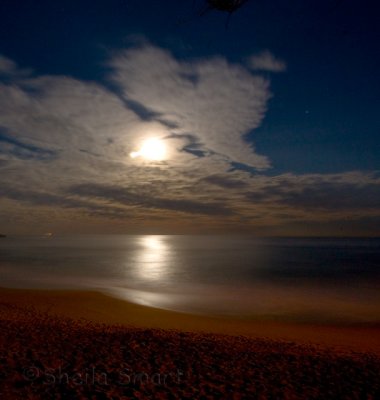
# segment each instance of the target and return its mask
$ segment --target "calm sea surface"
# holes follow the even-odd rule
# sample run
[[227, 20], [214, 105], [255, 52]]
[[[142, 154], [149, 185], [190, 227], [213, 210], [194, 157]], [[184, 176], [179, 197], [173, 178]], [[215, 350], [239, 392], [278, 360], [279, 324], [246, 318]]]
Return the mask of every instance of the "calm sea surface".
[[260, 239], [247, 236], [203, 236], [115, 235], [99, 236], [11, 238], [0, 239], [0, 286], [23, 288], [76, 288], [93, 289], [138, 303], [155, 307], [196, 313], [260, 318], [339, 322], [380, 322], [380, 239]]

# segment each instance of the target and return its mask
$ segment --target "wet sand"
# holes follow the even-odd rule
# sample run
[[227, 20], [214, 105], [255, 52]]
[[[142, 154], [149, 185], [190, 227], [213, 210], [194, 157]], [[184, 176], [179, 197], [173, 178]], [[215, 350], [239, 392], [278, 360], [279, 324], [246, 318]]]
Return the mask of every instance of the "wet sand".
[[278, 322], [237, 320], [195, 316], [139, 306], [94, 292], [0, 289], [0, 399], [76, 399], [126, 399], [131, 398], [156, 399], [242, 399], [332, 399], [377, 398], [380, 393], [380, 328], [373, 326], [352, 327], [324, 326]]

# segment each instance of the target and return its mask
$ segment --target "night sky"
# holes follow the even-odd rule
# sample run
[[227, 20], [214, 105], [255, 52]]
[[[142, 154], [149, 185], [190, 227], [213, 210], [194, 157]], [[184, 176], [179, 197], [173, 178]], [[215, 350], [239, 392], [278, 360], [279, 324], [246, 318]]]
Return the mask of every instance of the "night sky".
[[[330, 0], [250, 0], [232, 15], [226, 28], [227, 13], [210, 10], [204, 13], [206, 1], [81, 0], [71, 1], [1, 0], [0, 10], [0, 233], [13, 234], [76, 233], [252, 233], [256, 235], [353, 236], [380, 236], [380, 137], [379, 133], [380, 39], [379, 8], [374, 1]], [[144, 143], [154, 144], [145, 151]]]

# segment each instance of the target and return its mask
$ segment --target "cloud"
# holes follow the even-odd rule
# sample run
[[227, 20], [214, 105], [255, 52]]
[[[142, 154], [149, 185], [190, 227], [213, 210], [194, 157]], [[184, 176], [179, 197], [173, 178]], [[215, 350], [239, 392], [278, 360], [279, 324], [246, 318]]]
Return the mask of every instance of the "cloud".
[[50, 160], [54, 159], [58, 156], [57, 152], [40, 148], [36, 146], [25, 144], [7, 134], [2, 132], [1, 127], [0, 128], [0, 155], [9, 159], [15, 158], [27, 160], [27, 159]]
[[[111, 93], [100, 84], [83, 82], [68, 77], [56, 76], [44, 76], [31, 79], [26, 79], [18, 84], [0, 84], [0, 125], [3, 133], [2, 154], [14, 158], [15, 154], [33, 156], [50, 155], [59, 154], [59, 160], [51, 158], [50, 175], [56, 175], [58, 179], [63, 179], [71, 174], [84, 178], [87, 174], [91, 175], [95, 171], [93, 167], [93, 158], [98, 157], [99, 168], [103, 163], [122, 162], [128, 158], [134, 130], [138, 125], [141, 130], [145, 127], [137, 116], [123, 105], [122, 101]], [[38, 170], [39, 166], [35, 164], [34, 169]]]
[[[230, 63], [222, 57], [210, 57], [188, 61], [179, 60], [168, 51], [144, 43], [139, 46], [117, 52], [108, 60], [111, 67], [103, 82], [82, 81], [68, 76], [21, 76], [17, 64], [9, 60], [0, 60], [0, 68], [7, 73], [8, 78], [0, 82], [0, 207], [0, 225], [20, 215], [35, 216], [35, 225], [49, 210], [49, 219], [64, 221], [69, 213], [80, 227], [84, 219], [109, 220], [127, 229], [132, 225], [169, 224], [179, 227], [197, 226], [203, 229], [256, 229], [260, 234], [265, 227], [296, 226], [304, 222], [319, 224], [325, 221], [357, 220], [380, 216], [380, 173], [348, 172], [337, 174], [295, 174], [265, 175], [271, 160], [255, 152], [254, 146], [245, 140], [246, 134], [259, 126], [264, 116], [270, 94], [268, 80], [255, 75], [242, 65]], [[168, 160], [153, 162], [129, 157], [130, 152], [139, 148], [141, 141], [152, 136], [160, 137], [168, 147]]]
[[240, 180], [227, 177], [229, 176], [221, 175], [210, 175], [212, 176], [205, 177], [202, 181], [227, 189], [241, 189], [245, 188], [249, 185], [248, 184], [245, 180]]
[[10, 77], [14, 78], [19, 77], [23, 77], [31, 74], [33, 70], [27, 69], [20, 69], [14, 61], [0, 54], [0, 78], [3, 77]]
[[277, 73], [286, 71], [287, 67], [285, 62], [275, 57], [270, 51], [267, 50], [252, 56], [247, 59], [247, 64], [250, 69], [254, 71], [264, 71]]
[[[255, 153], [253, 146], [245, 141], [244, 136], [259, 125], [264, 115], [269, 96], [268, 81], [254, 76], [242, 66], [230, 64], [223, 58], [207, 58], [191, 62], [178, 61], [167, 51], [146, 44], [141, 47], [119, 52], [110, 62], [113, 68], [109, 78], [113, 81], [112, 89], [99, 83], [80, 81], [66, 76], [37, 76], [0, 84], [0, 125], [8, 132], [13, 141], [47, 151], [61, 152], [63, 158], [72, 158], [76, 151], [110, 158], [120, 161], [128, 159], [128, 155], [145, 136], [158, 135], [165, 139], [171, 150], [172, 162], [182, 164], [198, 157], [214, 158], [211, 163], [228, 164], [234, 161], [246, 163], [257, 169], [265, 169], [271, 164], [266, 157]], [[17, 65], [9, 60], [5, 63], [8, 71], [17, 71]]]
[[57, 209], [67, 209], [80, 210], [88, 215], [99, 216], [104, 216], [108, 218], [126, 218], [131, 214], [124, 208], [97, 203], [62, 194], [54, 194], [42, 191], [5, 186], [3, 185], [0, 189], [0, 196], [7, 199], [14, 200], [20, 203], [32, 206], [45, 207], [53, 207]]
[[371, 174], [349, 173], [344, 174], [314, 175], [295, 176], [293, 175], [286, 175], [275, 177], [272, 181], [253, 191], [247, 192], [246, 197], [255, 203], [270, 203], [288, 207], [291, 209], [299, 209], [313, 211], [357, 211], [372, 210], [379, 211], [380, 191], [380, 180], [375, 173]]
[[4, 57], [5, 56], [0, 55], [0, 73], [3, 74], [12, 74], [13, 71], [17, 70], [17, 65], [13, 61], [8, 58]]
[[69, 194], [87, 198], [91, 198], [107, 200], [129, 206], [140, 206], [150, 208], [170, 210], [193, 214], [220, 215], [231, 215], [232, 211], [224, 205], [216, 202], [202, 202], [186, 199], [181, 199], [157, 197], [151, 196], [147, 194], [140, 194], [137, 192], [133, 192], [124, 187], [107, 185], [103, 185], [93, 183], [89, 184], [85, 184], [72, 186], [68, 191]]
[[[22, 71], [14, 61], [3, 59], [3, 70], [11, 77], [0, 84], [0, 154], [2, 173], [0, 177], [3, 198], [32, 207], [47, 207], [83, 210], [93, 215], [114, 214], [127, 219], [127, 208], [137, 218], [157, 210], [165, 210], [167, 217], [178, 215], [221, 216], [232, 219], [236, 212], [227, 204], [229, 200], [220, 190], [223, 185], [234, 184], [225, 177], [215, 178], [221, 171], [228, 170], [233, 159], [248, 162], [255, 168], [265, 168], [270, 164], [265, 156], [257, 155], [252, 146], [245, 142], [244, 135], [259, 125], [264, 114], [269, 93], [267, 81], [254, 76], [242, 66], [230, 64], [222, 58], [206, 58], [192, 62], [180, 62], [168, 52], [145, 43], [139, 47], [120, 52], [111, 59], [113, 69], [109, 77], [114, 83], [86, 82], [66, 76], [38, 75], [20, 77], [17, 71]], [[137, 148], [143, 139], [152, 135], [161, 137], [167, 144], [170, 157], [166, 161], [155, 163], [131, 159], [128, 154]], [[216, 190], [198, 192], [197, 183], [210, 175], [215, 175], [202, 183], [213, 184]], [[14, 189], [5, 192], [6, 187]]]
[[312, 210], [334, 210], [338, 211], [347, 210], [355, 210], [359, 211], [364, 209], [369, 210], [379, 210], [380, 190], [380, 184], [365, 185], [355, 184], [341, 184], [337, 185], [329, 182], [319, 183], [321, 184], [301, 188], [297, 190], [283, 193], [279, 195], [279, 202], [292, 207], [301, 208]]
[[237, 161], [249, 164], [258, 169], [268, 168], [270, 164], [266, 157], [255, 153], [254, 148], [243, 139], [245, 135], [261, 124], [270, 94], [268, 81], [261, 77], [255, 76], [242, 66], [228, 63], [224, 58], [218, 57], [187, 62], [177, 60], [168, 51], [148, 45], [127, 50], [120, 53], [111, 60], [110, 65], [113, 69], [110, 78], [122, 91], [123, 98], [141, 105], [152, 113], [158, 115], [160, 120], [176, 128], [170, 130], [179, 137], [191, 135], [197, 139], [199, 150], [230, 162]]

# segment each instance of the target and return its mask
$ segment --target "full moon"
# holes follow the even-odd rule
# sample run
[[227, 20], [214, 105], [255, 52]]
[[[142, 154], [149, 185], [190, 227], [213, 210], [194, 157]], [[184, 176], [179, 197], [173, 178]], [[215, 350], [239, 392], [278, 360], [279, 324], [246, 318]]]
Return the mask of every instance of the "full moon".
[[151, 138], [145, 140], [141, 145], [140, 149], [137, 151], [131, 152], [130, 155], [132, 158], [141, 157], [148, 160], [155, 161], [163, 161], [166, 157], [166, 147], [165, 142], [157, 138]]

